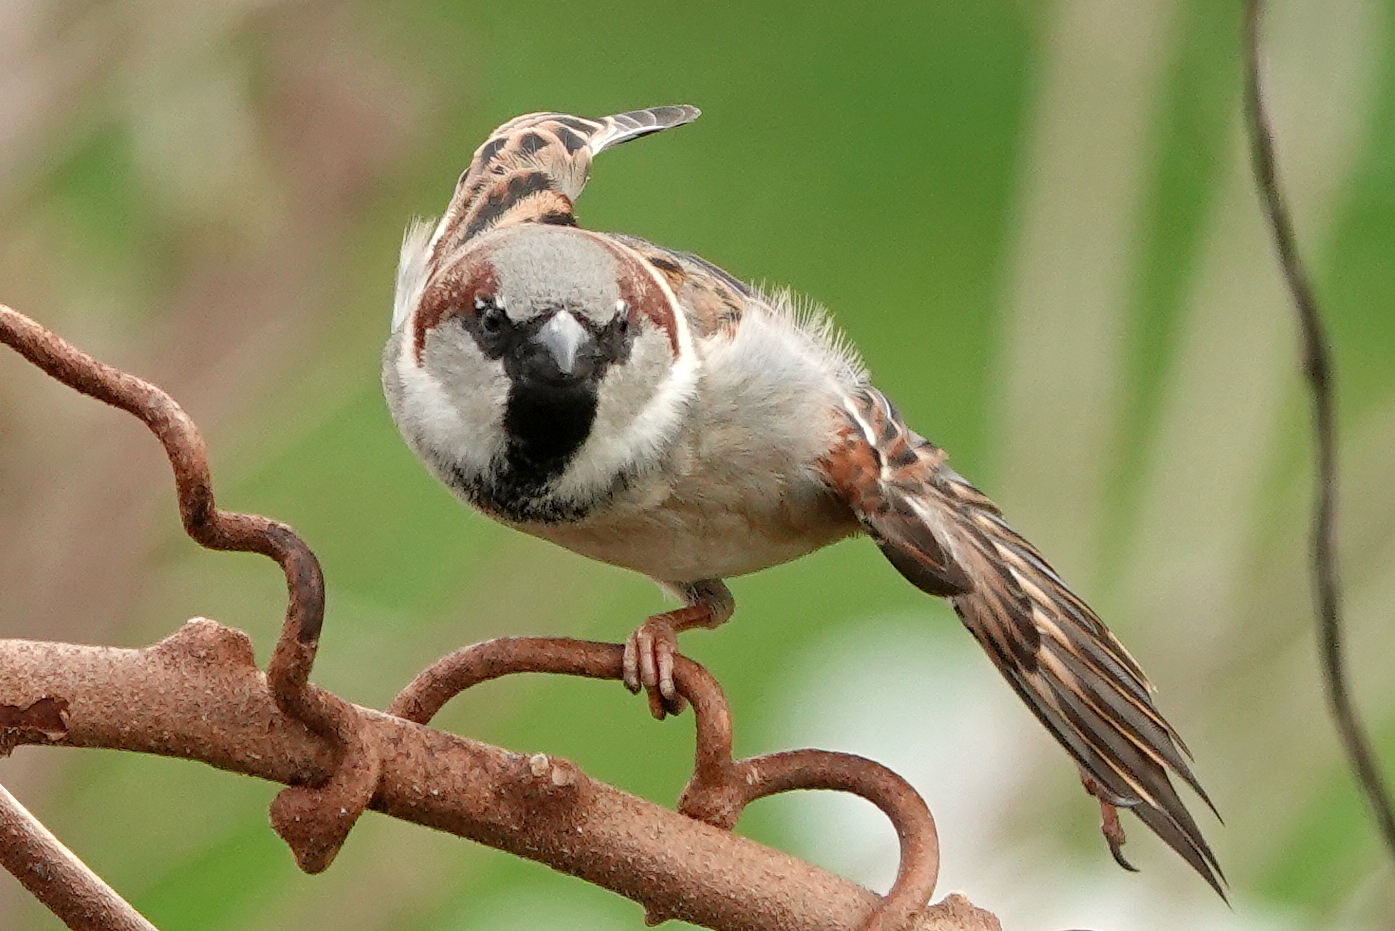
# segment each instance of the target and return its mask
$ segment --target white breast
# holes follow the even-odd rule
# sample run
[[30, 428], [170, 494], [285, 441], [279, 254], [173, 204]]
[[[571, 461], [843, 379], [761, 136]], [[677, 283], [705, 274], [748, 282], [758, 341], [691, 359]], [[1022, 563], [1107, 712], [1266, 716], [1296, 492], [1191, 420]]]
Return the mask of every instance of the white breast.
[[698, 384], [685, 421], [659, 465], [634, 479], [612, 503], [573, 523], [522, 526], [526, 531], [595, 559], [641, 572], [665, 582], [688, 582], [740, 575], [795, 559], [854, 532], [858, 527], [849, 509], [830, 494], [820, 479], [818, 464], [834, 443], [841, 397], [863, 377], [860, 366], [815, 314], [797, 315], [786, 298], [749, 304], [738, 330], [698, 341]]

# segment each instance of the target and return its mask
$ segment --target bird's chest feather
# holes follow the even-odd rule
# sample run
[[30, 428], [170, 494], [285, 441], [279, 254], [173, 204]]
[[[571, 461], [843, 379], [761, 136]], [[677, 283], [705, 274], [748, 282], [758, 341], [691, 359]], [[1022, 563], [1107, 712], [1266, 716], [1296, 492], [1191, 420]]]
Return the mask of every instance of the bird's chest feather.
[[684, 445], [663, 468], [633, 479], [610, 502], [573, 521], [519, 525], [521, 529], [586, 556], [670, 582], [687, 582], [739, 575], [787, 562], [853, 533], [858, 525], [849, 510], [803, 467], [787, 458], [730, 447], [713, 448], [710, 435], [703, 444]]
[[[749, 313], [739, 333], [704, 342], [691, 387], [669, 405], [654, 400], [643, 414], [628, 413], [640, 408], [603, 384], [590, 436], [541, 497], [522, 496], [531, 510], [513, 509], [497, 495], [468, 494], [466, 498], [504, 522], [586, 556], [674, 583], [735, 576], [790, 561], [855, 532], [859, 526], [849, 507], [829, 490], [819, 466], [836, 440], [841, 387], [829, 364], [785, 318]], [[648, 416], [655, 408], [670, 412], [662, 417]], [[509, 488], [495, 477], [495, 492]]]
[[752, 329], [740, 337], [707, 344], [698, 388], [683, 424], [653, 467], [632, 473], [610, 500], [578, 519], [520, 528], [594, 559], [639, 571], [665, 582], [685, 582], [734, 576], [790, 561], [855, 532], [859, 526], [849, 508], [830, 492], [817, 466], [835, 440], [838, 384], [796, 345]]

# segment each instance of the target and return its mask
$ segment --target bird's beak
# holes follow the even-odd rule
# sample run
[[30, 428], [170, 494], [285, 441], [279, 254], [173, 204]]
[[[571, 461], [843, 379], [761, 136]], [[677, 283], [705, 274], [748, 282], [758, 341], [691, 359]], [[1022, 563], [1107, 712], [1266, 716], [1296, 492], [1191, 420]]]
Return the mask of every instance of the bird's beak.
[[536, 334], [533, 341], [547, 352], [562, 375], [571, 376], [575, 374], [580, 350], [592, 341], [592, 337], [570, 312], [562, 310], [555, 313]]

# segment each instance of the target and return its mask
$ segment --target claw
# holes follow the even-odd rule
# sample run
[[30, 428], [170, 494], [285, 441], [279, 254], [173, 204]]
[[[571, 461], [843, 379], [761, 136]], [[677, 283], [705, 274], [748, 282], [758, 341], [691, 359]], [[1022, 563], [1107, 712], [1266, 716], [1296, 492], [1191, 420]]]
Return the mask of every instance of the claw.
[[678, 691], [674, 675], [678, 633], [696, 627], [715, 627], [730, 618], [734, 603], [730, 593], [720, 581], [708, 580], [703, 582], [666, 586], [672, 593], [689, 601], [686, 607], [651, 617], [631, 633], [624, 646], [622, 677], [627, 689], [636, 693], [642, 688], [646, 690], [651, 714], [657, 719], [680, 713], [689, 703]]
[[675, 644], [665, 641], [656, 644], [656, 661], [658, 669], [658, 686], [660, 694], [668, 702], [675, 700], [678, 696], [674, 680], [674, 666]]
[[632, 633], [626, 642], [623, 663], [623, 676], [626, 687], [636, 693], [642, 688], [647, 692], [651, 714], [657, 719], [680, 713], [687, 705], [687, 701], [678, 693], [674, 679], [674, 659], [677, 653], [677, 633], [673, 624], [663, 614], [649, 619]]
[[622, 668], [622, 680], [625, 686], [631, 693], [636, 694], [640, 691], [641, 687], [639, 672], [639, 655], [637, 641], [638, 629], [625, 641]]
[[640, 666], [640, 679], [645, 688], [653, 692], [659, 685], [659, 661], [656, 653], [662, 649], [665, 642], [664, 633], [673, 636], [671, 631], [656, 630], [657, 625], [651, 620], [641, 627], [637, 632]]
[[1122, 847], [1126, 841], [1124, 830], [1118, 816], [1117, 807], [1100, 799], [1101, 815], [1101, 830], [1112, 856], [1118, 865], [1129, 872], [1139, 872], [1132, 864], [1123, 856]]
[[654, 719], [662, 721], [669, 713], [662, 697], [657, 691], [647, 691], [646, 695], [650, 712]]
[[1123, 855], [1122, 848], [1126, 841], [1125, 833], [1120, 821], [1116, 805], [1106, 800], [1106, 793], [1103, 787], [1093, 778], [1082, 771], [1081, 776], [1083, 785], [1086, 791], [1097, 799], [1101, 813], [1101, 831], [1113, 858], [1120, 867], [1130, 872], [1139, 872]]

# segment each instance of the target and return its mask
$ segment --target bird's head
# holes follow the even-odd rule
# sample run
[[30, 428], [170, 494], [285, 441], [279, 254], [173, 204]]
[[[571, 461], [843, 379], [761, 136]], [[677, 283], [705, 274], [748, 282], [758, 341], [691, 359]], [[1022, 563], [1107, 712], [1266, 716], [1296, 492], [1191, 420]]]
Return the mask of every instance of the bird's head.
[[663, 279], [636, 254], [613, 240], [574, 228], [531, 223], [509, 227], [479, 238], [432, 270], [424, 235], [405, 244], [395, 328], [385, 360], [384, 380], [392, 415], [411, 446], [451, 486], [474, 503], [513, 520], [562, 519], [586, 510], [636, 471], [650, 466], [676, 433], [697, 377], [687, 327]]

